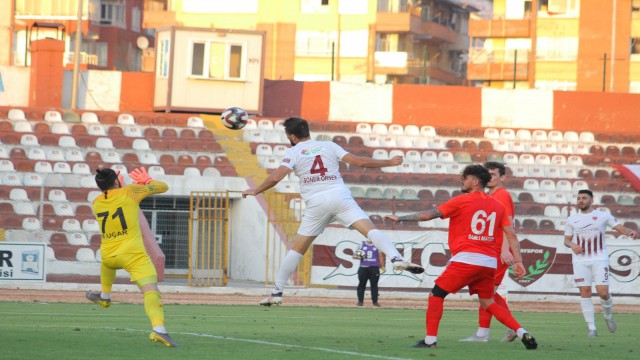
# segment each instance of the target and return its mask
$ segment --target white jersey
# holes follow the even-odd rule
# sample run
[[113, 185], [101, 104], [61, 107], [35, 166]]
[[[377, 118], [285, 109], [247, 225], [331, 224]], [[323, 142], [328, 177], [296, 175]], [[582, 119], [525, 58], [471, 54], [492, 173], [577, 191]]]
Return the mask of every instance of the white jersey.
[[344, 182], [339, 171], [339, 162], [348, 152], [338, 145], [329, 141], [321, 141], [310, 140], [301, 142], [286, 150], [281, 165], [293, 170], [299, 179], [301, 197], [306, 201], [314, 195], [332, 189], [336, 189], [341, 191], [345, 190], [349, 191]]
[[591, 261], [598, 260], [608, 260], [608, 255], [605, 238], [606, 226], [614, 227], [620, 224], [611, 214], [598, 210], [594, 210], [588, 213], [583, 213], [579, 212], [568, 217], [566, 224], [565, 235], [574, 237], [572, 242], [582, 247], [584, 251], [583, 255], [572, 253], [573, 262]]

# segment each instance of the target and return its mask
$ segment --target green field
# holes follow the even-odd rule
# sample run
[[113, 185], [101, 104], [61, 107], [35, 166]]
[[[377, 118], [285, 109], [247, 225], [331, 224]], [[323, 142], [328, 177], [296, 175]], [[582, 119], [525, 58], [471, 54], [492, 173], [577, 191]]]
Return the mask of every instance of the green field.
[[471, 311], [445, 310], [439, 333], [439, 349], [413, 349], [409, 347], [424, 336], [424, 311], [395, 309], [297, 307], [285, 306], [266, 308], [254, 306], [188, 305], [165, 305], [167, 326], [172, 336], [181, 346], [177, 348], [168, 348], [148, 340], [149, 324], [142, 305], [116, 304], [107, 309], [90, 304], [0, 302], [0, 328], [1, 344], [0, 359], [155, 359], [296, 359], [445, 359], [450, 360], [549, 359], [640, 359], [640, 316], [630, 314], [617, 314], [618, 333], [609, 334], [600, 313], [596, 315], [600, 338], [587, 338], [585, 325], [581, 314], [552, 313], [514, 313], [520, 322], [538, 339], [538, 350], [526, 350], [520, 342], [500, 343], [505, 327], [494, 322], [490, 343], [461, 343], [457, 341], [476, 330], [476, 313]]

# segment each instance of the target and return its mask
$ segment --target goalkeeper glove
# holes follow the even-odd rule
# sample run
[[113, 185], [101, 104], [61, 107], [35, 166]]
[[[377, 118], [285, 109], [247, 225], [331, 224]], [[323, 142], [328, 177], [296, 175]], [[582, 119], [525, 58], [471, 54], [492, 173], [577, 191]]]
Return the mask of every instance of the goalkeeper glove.
[[129, 173], [129, 177], [137, 184], [146, 185], [150, 183], [153, 180], [149, 175], [144, 167], [134, 169], [132, 172]]

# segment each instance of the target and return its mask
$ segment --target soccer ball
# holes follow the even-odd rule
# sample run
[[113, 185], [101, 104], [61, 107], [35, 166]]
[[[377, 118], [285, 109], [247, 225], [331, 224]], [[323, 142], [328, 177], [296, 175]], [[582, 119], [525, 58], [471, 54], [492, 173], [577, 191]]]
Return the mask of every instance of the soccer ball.
[[248, 113], [244, 110], [238, 107], [231, 107], [224, 111], [221, 115], [221, 120], [224, 126], [230, 129], [234, 130], [238, 130], [243, 128], [247, 124], [249, 117]]

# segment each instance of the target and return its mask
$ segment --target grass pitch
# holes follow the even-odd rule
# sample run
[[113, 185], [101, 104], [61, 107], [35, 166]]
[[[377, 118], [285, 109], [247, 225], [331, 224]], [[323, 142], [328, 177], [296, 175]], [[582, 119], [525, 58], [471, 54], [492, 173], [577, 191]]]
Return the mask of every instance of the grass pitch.
[[409, 359], [486, 360], [513, 359], [640, 359], [640, 316], [631, 314], [615, 314], [619, 329], [614, 335], [608, 332], [601, 314], [596, 314], [599, 338], [587, 338], [585, 324], [581, 314], [515, 312], [515, 317], [538, 339], [538, 350], [526, 350], [519, 340], [513, 343], [500, 343], [505, 327], [494, 320], [489, 343], [462, 343], [457, 341], [474, 333], [477, 325], [477, 312], [446, 309], [441, 323], [438, 349], [414, 349], [410, 346], [424, 337], [424, 310], [393, 309], [301, 307], [283, 306], [267, 308], [255, 306], [189, 305], [165, 305], [167, 329], [181, 347], [172, 349], [148, 340], [150, 327], [142, 305], [117, 303], [106, 309], [90, 304], [0, 302], [0, 335], [2, 339], [1, 359], [219, 359]]

